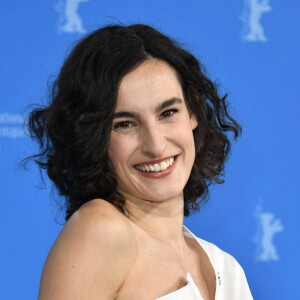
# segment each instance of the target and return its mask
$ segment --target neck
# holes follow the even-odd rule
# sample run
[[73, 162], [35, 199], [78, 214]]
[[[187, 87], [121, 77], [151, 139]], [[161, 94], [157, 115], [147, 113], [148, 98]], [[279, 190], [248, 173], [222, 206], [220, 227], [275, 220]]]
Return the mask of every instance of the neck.
[[156, 201], [152, 201], [136, 198], [125, 193], [122, 193], [125, 198], [125, 208], [127, 216], [130, 220], [140, 227], [149, 234], [159, 240], [159, 241], [170, 245], [178, 251], [182, 253], [186, 243], [183, 234], [183, 217], [184, 205], [183, 194], [177, 196], [171, 199], [166, 200], [162, 202]]

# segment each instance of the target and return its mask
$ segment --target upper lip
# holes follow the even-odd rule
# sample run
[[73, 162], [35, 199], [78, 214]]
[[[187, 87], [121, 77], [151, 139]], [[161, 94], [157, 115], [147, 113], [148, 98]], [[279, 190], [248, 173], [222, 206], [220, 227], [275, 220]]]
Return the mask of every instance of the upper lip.
[[177, 156], [178, 155], [171, 155], [173, 156], [169, 156], [164, 158], [153, 160], [141, 162], [137, 164], [136, 164], [133, 166], [146, 165], [159, 163], [163, 161]]

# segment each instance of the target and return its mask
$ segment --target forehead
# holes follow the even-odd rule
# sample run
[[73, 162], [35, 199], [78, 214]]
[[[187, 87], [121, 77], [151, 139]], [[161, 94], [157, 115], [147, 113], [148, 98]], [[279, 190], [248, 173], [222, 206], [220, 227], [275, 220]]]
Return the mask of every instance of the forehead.
[[175, 97], [179, 98], [183, 100], [182, 88], [175, 70], [162, 60], [150, 59], [140, 65], [135, 69], [123, 77], [120, 84], [117, 101], [117, 108], [128, 108], [135, 109], [132, 106], [147, 105], [156, 104], [161, 101]]

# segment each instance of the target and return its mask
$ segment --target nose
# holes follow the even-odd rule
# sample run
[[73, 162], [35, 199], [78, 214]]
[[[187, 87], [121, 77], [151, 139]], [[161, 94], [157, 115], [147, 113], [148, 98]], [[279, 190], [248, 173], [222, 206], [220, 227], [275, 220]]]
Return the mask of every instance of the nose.
[[160, 158], [164, 156], [167, 145], [166, 135], [165, 133], [159, 125], [157, 125], [151, 124], [151, 125], [144, 128], [141, 132], [141, 150], [144, 155], [152, 159], [159, 158]]

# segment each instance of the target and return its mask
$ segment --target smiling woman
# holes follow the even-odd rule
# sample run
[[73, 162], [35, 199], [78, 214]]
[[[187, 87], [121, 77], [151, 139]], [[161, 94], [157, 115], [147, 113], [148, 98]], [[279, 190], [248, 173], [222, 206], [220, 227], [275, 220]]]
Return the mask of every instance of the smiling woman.
[[226, 97], [219, 97], [215, 85], [203, 74], [201, 65], [193, 55], [181, 48], [172, 40], [149, 26], [138, 24], [129, 26], [108, 26], [93, 32], [77, 44], [65, 62], [54, 84], [49, 105], [37, 108], [30, 113], [28, 126], [32, 137], [39, 142], [41, 152], [28, 159], [34, 159], [54, 183], [58, 191], [66, 200], [66, 223], [50, 252], [43, 270], [39, 296], [39, 300], [58, 299], [188, 299], [252, 299], [244, 272], [235, 259], [215, 246], [196, 237], [183, 225], [183, 218], [198, 210], [207, 197], [208, 187], [211, 183], [222, 183], [221, 174], [230, 149], [230, 142], [225, 132], [232, 132], [235, 138], [239, 135], [240, 127], [227, 111]]
[[[120, 84], [111, 135], [108, 153], [118, 183], [117, 190], [122, 194], [126, 193], [142, 199], [161, 202], [178, 197], [183, 198], [183, 190], [188, 180], [195, 158], [193, 131], [197, 126], [197, 121], [194, 115], [189, 113], [185, 103], [181, 85], [177, 78], [176, 73], [168, 64], [161, 60], [151, 58], [142, 63], [135, 69], [123, 77]], [[127, 118], [119, 117], [125, 113]], [[125, 205], [128, 206], [129, 199]], [[152, 180], [156, 178], [161, 180]]]

